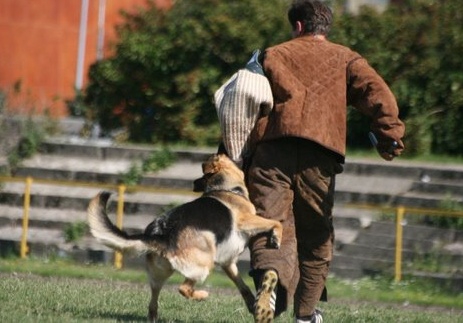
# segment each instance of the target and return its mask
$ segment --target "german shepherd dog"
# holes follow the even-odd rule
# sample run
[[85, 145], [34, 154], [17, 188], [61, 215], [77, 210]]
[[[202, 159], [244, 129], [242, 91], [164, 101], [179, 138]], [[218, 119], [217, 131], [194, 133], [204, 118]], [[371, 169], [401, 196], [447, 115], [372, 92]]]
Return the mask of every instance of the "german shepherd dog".
[[212, 156], [202, 164], [203, 176], [194, 182], [194, 191], [203, 191], [202, 195], [195, 200], [174, 208], [148, 225], [143, 233], [130, 235], [113, 225], [106, 214], [106, 205], [111, 193], [102, 192], [92, 199], [88, 207], [87, 217], [92, 235], [105, 245], [119, 251], [130, 251], [146, 255], [146, 265], [151, 291], [148, 319], [154, 322], [158, 315], [158, 299], [161, 289], [168, 278], [176, 271], [186, 278], [179, 288], [179, 292], [188, 299], [202, 300], [208, 297], [208, 292], [203, 290], [195, 290], [195, 284], [203, 282], [215, 265], [219, 265], [239, 289], [249, 311], [253, 311], [255, 299], [253, 293], [240, 277], [236, 263], [239, 255], [243, 252], [250, 238], [256, 234], [269, 232], [269, 247], [279, 248], [282, 235], [282, 227], [280, 222], [267, 219], [257, 216], [254, 205], [250, 202], [242, 171], [226, 155], [218, 154]]

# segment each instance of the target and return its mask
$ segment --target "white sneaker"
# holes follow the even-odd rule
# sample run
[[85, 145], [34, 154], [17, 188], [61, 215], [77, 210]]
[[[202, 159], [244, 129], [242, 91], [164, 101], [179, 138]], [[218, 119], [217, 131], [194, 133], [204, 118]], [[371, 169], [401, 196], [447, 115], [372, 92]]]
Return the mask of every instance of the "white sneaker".
[[256, 300], [255, 304], [254, 315], [255, 323], [273, 322], [274, 314], [275, 310], [276, 294], [275, 290], [276, 290], [278, 279], [277, 273], [273, 270], [267, 270], [264, 275], [262, 281], [261, 286], [256, 296]]
[[309, 317], [305, 318], [295, 318], [295, 323], [323, 323], [323, 320], [322, 313], [320, 310], [316, 309], [314, 313]]

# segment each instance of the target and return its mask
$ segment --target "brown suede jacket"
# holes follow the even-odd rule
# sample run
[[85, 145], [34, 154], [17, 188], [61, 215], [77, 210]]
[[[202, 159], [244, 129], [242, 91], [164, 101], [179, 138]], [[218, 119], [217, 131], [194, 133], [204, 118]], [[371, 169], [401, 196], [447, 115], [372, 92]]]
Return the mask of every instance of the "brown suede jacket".
[[[304, 138], [315, 142], [334, 152], [343, 163], [346, 149], [347, 106], [351, 105], [372, 119], [371, 129], [377, 136], [379, 143], [377, 148], [387, 150], [394, 140], [399, 146], [393, 151], [398, 156], [404, 147], [401, 139], [406, 128], [398, 116], [399, 112], [395, 98], [386, 83], [368, 63], [357, 53], [344, 46], [310, 36], [303, 36], [267, 49], [264, 56], [263, 67], [271, 85], [274, 98], [274, 108], [269, 115], [259, 119], [254, 129], [253, 138], [254, 143], [288, 136]], [[370, 129], [365, 129], [366, 134]]]

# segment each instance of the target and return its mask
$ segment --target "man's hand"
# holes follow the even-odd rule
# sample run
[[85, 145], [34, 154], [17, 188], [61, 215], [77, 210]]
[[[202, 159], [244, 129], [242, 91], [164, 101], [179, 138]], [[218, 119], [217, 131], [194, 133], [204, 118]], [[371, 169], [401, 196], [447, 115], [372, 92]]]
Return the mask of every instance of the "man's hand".
[[368, 134], [370, 140], [372, 144], [377, 150], [379, 154], [384, 160], [391, 161], [396, 157], [399, 155], [395, 153], [395, 149], [397, 148], [398, 144], [396, 141], [393, 141], [389, 147], [389, 145], [385, 147], [384, 148], [384, 144], [380, 146], [376, 137], [372, 131]]
[[388, 161], [392, 161], [396, 156], [397, 158], [397, 156], [388, 152], [379, 152], [380, 156], [385, 160]]

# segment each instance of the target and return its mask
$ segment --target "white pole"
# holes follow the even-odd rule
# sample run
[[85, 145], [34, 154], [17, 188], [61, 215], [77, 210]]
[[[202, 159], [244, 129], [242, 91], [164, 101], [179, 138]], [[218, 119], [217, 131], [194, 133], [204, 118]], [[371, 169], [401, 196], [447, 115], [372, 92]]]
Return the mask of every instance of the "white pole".
[[85, 51], [86, 41], [88, 12], [89, 2], [88, 0], [82, 0], [81, 5], [81, 15], [79, 33], [78, 48], [78, 52], [76, 74], [76, 79], [75, 84], [76, 90], [81, 90], [83, 85], [83, 75], [85, 55]]
[[99, 0], [99, 4], [98, 23], [98, 29], [97, 50], [97, 60], [99, 60], [103, 59], [104, 55], [104, 48], [105, 26], [105, 22], [106, 4], [106, 0]]

